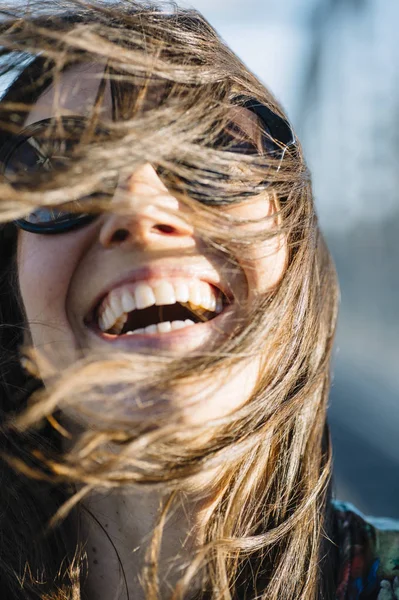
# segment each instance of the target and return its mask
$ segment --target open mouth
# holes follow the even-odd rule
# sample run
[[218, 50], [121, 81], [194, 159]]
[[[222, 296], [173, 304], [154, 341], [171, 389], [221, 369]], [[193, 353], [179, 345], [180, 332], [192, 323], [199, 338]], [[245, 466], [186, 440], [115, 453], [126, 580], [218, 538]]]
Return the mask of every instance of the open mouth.
[[139, 335], [159, 335], [190, 327], [196, 324], [210, 321], [219, 315], [230, 302], [223, 292], [211, 284], [197, 280], [160, 280], [156, 281], [142, 281], [131, 284], [126, 284], [110, 292], [99, 304], [93, 312], [88, 325], [97, 329], [104, 334], [111, 335], [115, 337]]

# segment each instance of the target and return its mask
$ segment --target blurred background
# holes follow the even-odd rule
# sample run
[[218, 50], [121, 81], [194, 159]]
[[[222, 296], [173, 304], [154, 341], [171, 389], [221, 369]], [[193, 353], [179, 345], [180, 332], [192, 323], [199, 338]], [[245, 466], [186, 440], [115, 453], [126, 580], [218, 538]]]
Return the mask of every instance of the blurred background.
[[337, 498], [354, 502], [366, 514], [399, 517], [399, 163], [399, 52], [397, 48], [397, 25], [399, 21], [399, 2], [395, 0], [227, 0], [191, 0], [180, 5], [197, 7], [203, 13], [231, 47], [274, 93], [284, 106], [303, 144], [312, 174], [319, 217], [330, 248], [335, 259], [341, 284], [342, 302], [334, 362], [334, 378], [330, 403], [330, 421], [335, 451], [335, 485]]

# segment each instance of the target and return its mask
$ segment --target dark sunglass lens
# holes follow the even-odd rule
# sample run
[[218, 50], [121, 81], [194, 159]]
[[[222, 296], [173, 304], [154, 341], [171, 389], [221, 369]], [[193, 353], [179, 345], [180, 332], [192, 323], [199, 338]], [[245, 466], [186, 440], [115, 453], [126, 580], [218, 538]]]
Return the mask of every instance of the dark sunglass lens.
[[[42, 225], [47, 228], [52, 223], [56, 229], [60, 224], [64, 224], [69, 221], [77, 221], [81, 219], [86, 219], [95, 218], [99, 214], [95, 212], [85, 212], [92, 208], [91, 203], [97, 198], [95, 197], [104, 198], [104, 194], [98, 194], [94, 193], [92, 194], [72, 203], [63, 204], [56, 206], [44, 207], [39, 207], [22, 220], [19, 222], [38, 226]], [[76, 210], [70, 212], [71, 204], [73, 205]]]
[[[3, 173], [15, 186], [24, 188], [37, 185], [42, 179], [41, 174], [48, 178], [49, 172], [62, 170], [69, 162], [82, 138], [86, 128], [86, 123], [83, 118], [63, 117], [60, 122], [53, 119], [47, 119], [29, 126], [14, 139], [10, 149], [3, 160]], [[68, 230], [80, 226], [96, 217], [94, 213], [87, 213], [90, 203], [97, 194], [93, 194], [73, 203], [75, 209], [71, 212], [71, 203], [48, 207], [40, 207], [25, 218], [17, 221], [19, 226], [30, 231], [48, 233]], [[108, 136], [108, 132], [98, 128], [95, 135]]]
[[67, 220], [71, 218], [76, 218], [76, 213], [72, 213], [60, 210], [56, 207], [40, 207], [28, 215], [24, 220], [28, 223], [38, 225]]
[[222, 131], [218, 135], [214, 144], [215, 148], [226, 151], [245, 154], [255, 155], [259, 153], [259, 149], [256, 144], [255, 140], [253, 139], [241, 129], [236, 123], [232, 122]]
[[68, 159], [66, 144], [58, 140], [44, 140], [37, 136], [32, 135], [19, 143], [14, 149], [7, 159], [4, 174], [9, 177], [16, 176], [21, 177], [21, 185], [26, 184], [29, 180], [25, 179], [32, 175], [56, 170], [63, 167]]
[[[63, 168], [71, 158], [85, 133], [87, 124], [84, 118], [74, 117], [62, 117], [61, 120], [47, 119], [29, 126], [12, 141], [10, 150], [5, 158], [4, 174], [10, 176], [16, 175], [22, 178], [21, 184], [27, 183], [26, 176], [44, 173]], [[100, 134], [105, 136], [106, 132], [99, 128], [95, 132], [96, 138]]]
[[25, 142], [23, 142], [15, 149], [13, 153], [8, 159], [6, 164], [5, 175], [10, 176], [21, 174], [21, 172], [31, 172], [37, 170], [40, 158], [40, 154], [34, 146], [33, 144], [29, 143], [31, 138]]
[[274, 158], [278, 158], [282, 155], [284, 144], [274, 137], [268, 123], [264, 120], [253, 110], [252, 107], [242, 107], [243, 112], [236, 114], [235, 119], [230, 122], [218, 135], [214, 143], [215, 148], [226, 151], [250, 155], [266, 155]]
[[256, 118], [258, 127], [262, 138], [261, 146], [264, 153], [276, 158], [283, 158], [285, 151], [288, 147], [295, 147], [295, 136], [289, 123], [265, 105], [253, 98], [242, 96], [237, 96], [235, 100], [236, 105], [242, 109], [245, 109], [251, 113], [253, 118]]

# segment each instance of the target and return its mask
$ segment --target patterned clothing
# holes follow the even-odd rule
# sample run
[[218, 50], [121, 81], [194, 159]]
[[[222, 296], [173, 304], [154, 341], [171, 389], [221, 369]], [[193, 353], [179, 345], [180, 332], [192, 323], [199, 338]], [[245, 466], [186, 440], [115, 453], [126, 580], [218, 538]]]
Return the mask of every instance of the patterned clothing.
[[339, 563], [340, 567], [336, 600], [399, 600], [399, 521], [365, 517], [351, 505], [346, 503], [334, 502], [336, 518], [336, 540], [339, 540]]

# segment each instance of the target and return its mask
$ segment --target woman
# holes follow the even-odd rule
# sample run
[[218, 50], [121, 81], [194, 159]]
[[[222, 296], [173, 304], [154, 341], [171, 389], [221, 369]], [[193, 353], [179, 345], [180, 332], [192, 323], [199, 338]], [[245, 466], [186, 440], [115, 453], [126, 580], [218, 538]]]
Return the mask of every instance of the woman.
[[[13, 79], [1, 101], [1, 218], [3, 223], [1, 264], [2, 434], [3, 482], [1, 497], [1, 597], [61, 599], [262, 597], [269, 600], [397, 597], [398, 591], [391, 554], [398, 547], [394, 531], [383, 535], [345, 506], [331, 504], [330, 473], [331, 459], [326, 418], [330, 357], [336, 318], [337, 290], [334, 270], [314, 213], [310, 181], [300, 147], [278, 104], [197, 12], [131, 2], [109, 5], [64, 2], [59, 10], [42, 2], [26, 16], [5, 10], [1, 30], [3, 74]], [[377, 552], [378, 540], [385, 544], [383, 554]]]

